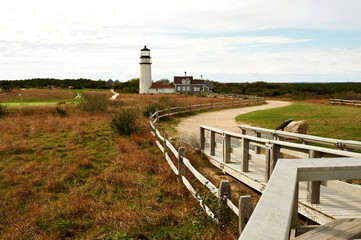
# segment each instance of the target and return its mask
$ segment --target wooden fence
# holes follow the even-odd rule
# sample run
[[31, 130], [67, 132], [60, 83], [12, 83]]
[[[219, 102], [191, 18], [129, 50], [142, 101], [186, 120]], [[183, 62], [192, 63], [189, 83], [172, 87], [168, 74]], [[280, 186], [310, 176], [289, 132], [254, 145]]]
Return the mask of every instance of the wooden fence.
[[309, 135], [303, 134], [293, 133], [277, 130], [265, 129], [267, 128], [254, 127], [246, 125], [239, 125], [239, 127], [242, 132], [242, 134], [246, 134], [251, 135], [248, 133], [253, 132], [255, 136], [260, 137], [267, 137], [274, 140], [278, 140], [283, 141], [286, 139], [291, 139], [300, 141], [303, 144], [308, 144], [313, 143], [322, 145], [331, 146], [335, 147], [341, 150], [352, 150], [356, 149], [361, 150], [361, 142], [348, 140], [343, 140], [328, 138]]
[[332, 104], [347, 105], [357, 106], [361, 106], [361, 101], [359, 100], [353, 100], [337, 99], [329, 99], [329, 103]]
[[208, 109], [212, 109], [230, 107], [236, 107], [240, 106], [261, 104], [265, 102], [263, 98], [250, 98], [246, 100], [237, 100], [233, 99], [230, 101], [225, 101], [214, 103], [194, 105], [179, 107], [175, 107], [157, 111], [149, 116], [149, 123], [150, 131], [156, 139], [156, 144], [161, 151], [173, 172], [178, 176], [180, 181], [184, 184], [208, 215], [216, 221], [219, 221], [211, 210], [203, 201], [187, 178], [186, 173], [188, 169], [201, 184], [208, 188], [209, 191], [219, 199], [219, 203], [229, 207], [239, 218], [239, 227], [241, 232], [245, 225], [246, 220], [252, 211], [252, 202], [249, 196], [240, 196], [238, 207], [231, 202], [231, 188], [228, 181], [222, 180], [218, 188], [193, 167], [189, 160], [185, 156], [185, 150], [183, 147], [176, 149], [169, 140], [168, 134], [166, 133], [162, 136], [158, 129], [159, 120], [160, 118], [193, 111], [198, 111]]

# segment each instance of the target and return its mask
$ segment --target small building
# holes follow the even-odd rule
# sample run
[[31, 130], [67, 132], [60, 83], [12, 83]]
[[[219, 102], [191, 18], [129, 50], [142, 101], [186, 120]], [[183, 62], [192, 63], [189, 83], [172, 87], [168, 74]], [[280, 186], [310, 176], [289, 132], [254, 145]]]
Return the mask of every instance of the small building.
[[187, 76], [185, 72], [185, 76], [174, 76], [175, 93], [204, 93], [202, 92], [208, 93], [212, 87], [213, 85], [211, 81], [207, 80], [197, 79], [193, 79], [193, 76]]
[[167, 83], [152, 83], [151, 87], [149, 88], [148, 93], [175, 93], [175, 86]]

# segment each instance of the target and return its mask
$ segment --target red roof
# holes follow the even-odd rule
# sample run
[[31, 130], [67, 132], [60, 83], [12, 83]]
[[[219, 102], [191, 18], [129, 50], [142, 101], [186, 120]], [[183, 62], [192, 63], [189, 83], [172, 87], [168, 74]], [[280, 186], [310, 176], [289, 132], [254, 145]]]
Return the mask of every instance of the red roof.
[[149, 88], [155, 88], [153, 89], [159, 88], [157, 89], [164, 88], [175, 88], [175, 86], [173, 85], [164, 84], [160, 83], [152, 83], [151, 87]]

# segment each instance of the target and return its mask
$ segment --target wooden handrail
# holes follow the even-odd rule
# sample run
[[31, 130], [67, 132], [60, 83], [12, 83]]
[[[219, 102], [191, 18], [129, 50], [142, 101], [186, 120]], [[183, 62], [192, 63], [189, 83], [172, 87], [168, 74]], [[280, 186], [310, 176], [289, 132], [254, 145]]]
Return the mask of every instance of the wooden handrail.
[[359, 179], [361, 176], [361, 158], [338, 158], [336, 159], [280, 159], [269, 182], [266, 187], [250, 219], [242, 233], [239, 239], [244, 240], [252, 239], [256, 240], [267, 239], [271, 240], [286, 239], [290, 239], [290, 229], [297, 226], [297, 219], [298, 181], [317, 181], [337, 179], [341, 179], [346, 176], [351, 179]]
[[354, 141], [350, 140], [346, 140], [334, 139], [316, 136], [304, 134], [292, 133], [283, 131], [267, 129], [266, 128], [254, 127], [246, 125], [240, 125], [238, 126], [242, 131], [244, 135], [245, 130], [250, 130], [256, 133], [271, 134], [274, 138], [279, 139], [279, 137], [282, 137], [289, 138], [299, 140], [306, 142], [322, 144], [339, 147], [337, 148], [341, 149], [361, 149], [361, 142]]

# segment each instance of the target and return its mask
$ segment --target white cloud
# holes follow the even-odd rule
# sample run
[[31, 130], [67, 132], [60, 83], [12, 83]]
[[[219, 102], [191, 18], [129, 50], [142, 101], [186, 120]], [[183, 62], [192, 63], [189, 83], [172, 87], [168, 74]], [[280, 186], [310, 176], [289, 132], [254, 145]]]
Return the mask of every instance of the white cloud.
[[[260, 34], [265, 29], [347, 29], [358, 32], [361, 28], [361, 2], [357, 0], [340, 1], [336, 0], [306, 0], [300, 1], [278, 0], [271, 1], [231, 0], [218, 1], [212, 0], [193, 1], [189, 0], [177, 1], [126, 1], [104, 0], [100, 2], [91, 0], [65, 0], [56, 2], [41, 0], [26, 1], [22, 0], [15, 0], [0, 4], [0, 79], [43, 77], [73, 78], [83, 77], [127, 80], [132, 77], [137, 77], [139, 73], [139, 50], [145, 43], [151, 48], [153, 57], [153, 70], [154, 76], [170, 77], [174, 74], [181, 73], [186, 70], [195, 74], [217, 74], [222, 72], [233, 75], [266, 74], [337, 74], [352, 73], [359, 74], [361, 70], [357, 63], [360, 56], [360, 48], [350, 49], [297, 49], [297, 45], [305, 42], [312, 43], [313, 39], [291, 37], [273, 33]], [[281, 46], [285, 44], [295, 45], [294, 50], [265, 52], [262, 47]], [[245, 30], [258, 30], [257, 36], [249, 33], [245, 35], [241, 32]]]

